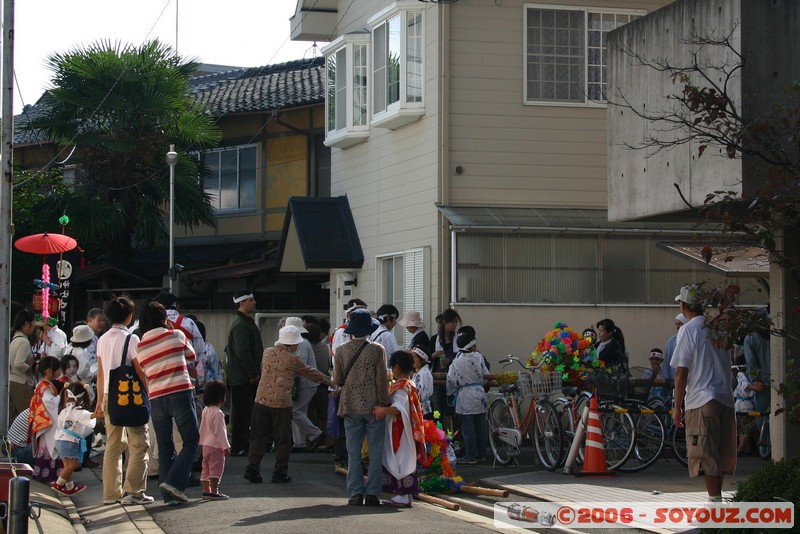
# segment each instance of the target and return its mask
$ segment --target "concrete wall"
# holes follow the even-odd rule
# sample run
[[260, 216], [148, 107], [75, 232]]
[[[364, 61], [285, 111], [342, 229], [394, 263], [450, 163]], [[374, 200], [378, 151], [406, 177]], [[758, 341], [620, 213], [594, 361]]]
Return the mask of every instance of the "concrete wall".
[[[222, 361], [226, 358], [224, 350], [226, 346], [228, 333], [237, 312], [232, 307], [230, 311], [208, 310], [200, 310], [196, 312], [189, 310], [180, 310], [184, 314], [194, 314], [206, 326], [206, 341], [213, 345]], [[278, 338], [279, 322], [282, 318], [290, 316], [300, 316], [308, 314], [313, 315], [318, 318], [327, 318], [327, 314], [318, 310], [314, 311], [307, 310], [282, 313], [257, 312], [257, 321], [265, 348], [273, 345]]]
[[476, 328], [479, 349], [493, 365], [492, 370], [497, 371], [503, 369], [495, 364], [509, 353], [526, 360], [543, 336], [559, 321], [564, 322], [574, 330], [579, 332], [605, 318], [610, 318], [622, 330], [630, 357], [630, 366], [646, 366], [650, 349], [656, 347], [664, 349], [668, 338], [676, 333], [673, 320], [679, 311], [677, 307], [593, 306], [503, 306], [459, 305], [455, 307], [464, 323]]
[[[738, 47], [742, 20], [739, 0], [684, 0], [669, 5], [612, 33], [609, 38], [608, 173], [608, 197], [609, 219], [613, 221], [628, 220], [683, 211], [687, 208], [673, 184], [677, 183], [687, 201], [693, 206], [700, 206], [709, 192], [720, 189], [741, 191], [742, 160], [730, 160], [720, 147], [710, 147], [698, 158], [698, 144], [691, 142], [660, 151], [653, 148], [630, 149], [647, 144], [646, 138], [656, 138], [664, 142], [672, 142], [676, 136], [665, 123], [645, 120], [638, 113], [653, 115], [670, 114], [678, 105], [668, 97], [681, 93], [682, 85], [673, 81], [670, 74], [640, 64], [624, 51], [629, 51], [647, 61], [656, 61], [675, 66], [691, 65], [690, 54], [697, 52], [699, 64], [730, 65], [737, 60], [730, 50], [720, 47], [706, 47], [699, 51], [696, 45], [686, 44], [695, 32], [702, 37], [720, 37], [729, 35], [733, 44]], [[741, 78], [736, 74], [728, 83], [728, 94], [739, 103]], [[692, 76], [695, 83], [702, 83], [697, 76]], [[713, 72], [717, 84], [719, 72]]]

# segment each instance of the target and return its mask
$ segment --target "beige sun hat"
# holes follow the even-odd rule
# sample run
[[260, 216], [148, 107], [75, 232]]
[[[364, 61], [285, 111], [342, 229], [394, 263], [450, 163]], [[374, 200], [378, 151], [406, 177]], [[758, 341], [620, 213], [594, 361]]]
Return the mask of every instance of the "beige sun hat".
[[91, 327], [87, 325], [81, 325], [74, 327], [71, 339], [71, 343], [81, 343], [89, 341], [93, 338], [95, 334]]
[[285, 321], [285, 326], [293, 326], [297, 327], [300, 333], [307, 333], [307, 329], [304, 327], [302, 318], [298, 317], [287, 317]]
[[413, 327], [424, 327], [424, 323], [421, 316], [420, 312], [415, 310], [407, 310], [402, 319], [398, 322], [401, 326], [406, 327], [410, 326]]

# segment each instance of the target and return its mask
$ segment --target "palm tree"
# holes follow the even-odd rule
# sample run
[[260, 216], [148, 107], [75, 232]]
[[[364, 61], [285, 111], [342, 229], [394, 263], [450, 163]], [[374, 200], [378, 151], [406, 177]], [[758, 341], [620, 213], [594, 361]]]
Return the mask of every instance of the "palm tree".
[[221, 136], [212, 118], [193, 102], [187, 88], [187, 81], [197, 69], [198, 63], [180, 58], [169, 46], [154, 40], [137, 47], [108, 42], [100, 42], [49, 56], [48, 65], [53, 73], [52, 88], [44, 95], [44, 116], [31, 122], [31, 128], [40, 129], [50, 140], [67, 149], [75, 148], [75, 158], [81, 163], [82, 171], [73, 185], [71, 194], [65, 196], [63, 209], [74, 222], [73, 232], [84, 248], [94, 247], [109, 254], [111, 260], [124, 261], [132, 247], [148, 248], [162, 246], [167, 243], [166, 213], [169, 196], [168, 169], [164, 155], [172, 143], [180, 154], [175, 171], [175, 222], [188, 228], [213, 224], [213, 210], [198, 178], [200, 170], [194, 154], [217, 144]]

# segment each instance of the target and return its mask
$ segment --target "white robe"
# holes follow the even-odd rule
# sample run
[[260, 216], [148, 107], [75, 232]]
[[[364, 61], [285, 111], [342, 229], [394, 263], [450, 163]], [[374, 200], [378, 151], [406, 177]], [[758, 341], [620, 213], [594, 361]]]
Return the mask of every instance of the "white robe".
[[409, 399], [408, 395], [403, 389], [399, 389], [390, 398], [391, 405], [399, 410], [403, 423], [403, 430], [397, 452], [395, 452], [392, 443], [392, 428], [396, 416], [390, 415], [386, 416], [385, 429], [386, 435], [383, 456], [383, 465], [387, 472], [399, 480], [416, 472], [417, 468], [416, 447], [413, 435], [410, 417]]

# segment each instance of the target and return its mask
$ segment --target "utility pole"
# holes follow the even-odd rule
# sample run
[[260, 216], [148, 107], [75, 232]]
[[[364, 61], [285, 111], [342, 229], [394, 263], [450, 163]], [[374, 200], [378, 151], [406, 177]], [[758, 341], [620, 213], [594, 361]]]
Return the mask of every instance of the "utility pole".
[[0, 128], [0, 165], [2, 165], [2, 180], [0, 180], [0, 398], [5, 401], [0, 409], [0, 433], [6, 434], [8, 429], [9, 369], [10, 321], [11, 287], [11, 252], [13, 228], [12, 211], [13, 185], [13, 108], [14, 0], [3, 0], [2, 27], [2, 88], [0, 108], [1, 121]]

